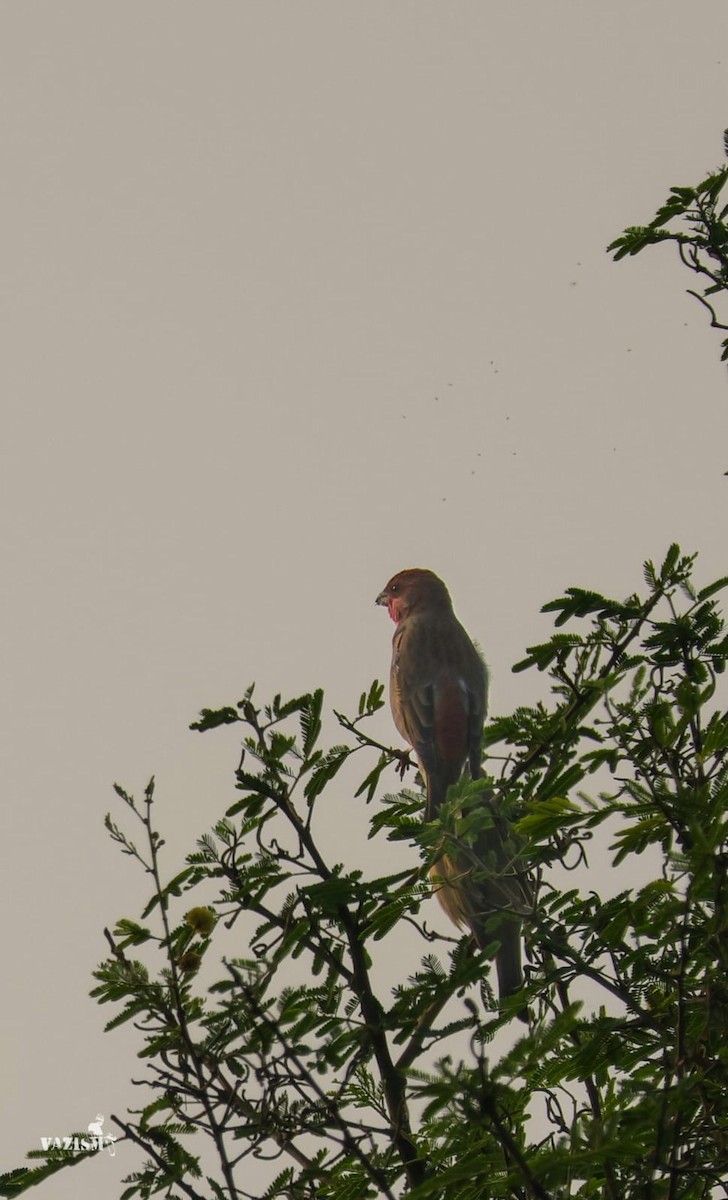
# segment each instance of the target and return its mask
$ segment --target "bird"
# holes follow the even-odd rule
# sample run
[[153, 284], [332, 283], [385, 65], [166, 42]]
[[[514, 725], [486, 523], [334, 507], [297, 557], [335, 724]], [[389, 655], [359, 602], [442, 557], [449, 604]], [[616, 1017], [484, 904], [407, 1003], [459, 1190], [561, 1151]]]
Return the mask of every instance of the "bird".
[[[425, 821], [437, 819], [450, 787], [461, 778], [466, 762], [472, 779], [482, 778], [482, 736], [487, 707], [489, 675], [483, 658], [457, 618], [445, 583], [433, 571], [410, 567], [395, 574], [376, 598], [376, 604], [386, 607], [395, 625], [390, 676], [390, 703], [394, 724], [417, 758], [426, 786]], [[494, 867], [491, 875], [485, 880], [471, 878], [471, 864], [443, 852], [430, 870], [443, 909], [458, 927], [467, 926], [481, 949], [497, 940], [496, 967], [500, 1000], [520, 991], [523, 984], [520, 923], [512, 914], [525, 912], [522, 873], [518, 874], [512, 857], [495, 823], [480, 835], [474, 851]], [[494, 927], [491, 917], [499, 911], [509, 915]], [[528, 1019], [525, 1011], [517, 1015]]]

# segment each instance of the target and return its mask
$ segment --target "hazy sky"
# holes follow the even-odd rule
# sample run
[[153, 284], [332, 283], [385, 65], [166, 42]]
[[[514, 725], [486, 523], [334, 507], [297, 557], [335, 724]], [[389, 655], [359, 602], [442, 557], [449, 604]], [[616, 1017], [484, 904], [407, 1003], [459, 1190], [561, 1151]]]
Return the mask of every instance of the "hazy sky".
[[[728, 123], [728, 15], [724, 0], [704, 0], [694, 15], [678, 2], [340, 2], [6, 0], [0, 7], [0, 110], [2, 114], [2, 463], [3, 585], [2, 662], [4, 962], [0, 1171], [19, 1165], [26, 1150], [142, 1099], [129, 1089], [136, 1039], [101, 1031], [110, 1015], [88, 999], [91, 969], [105, 953], [102, 926], [140, 913], [147, 883], [110, 844], [101, 825], [115, 779], [139, 794], [154, 772], [170, 872], [232, 799], [235, 734], [196, 736], [186, 728], [201, 706], [234, 702], [255, 678], [261, 699], [324, 685], [333, 706], [352, 709], [362, 688], [388, 672], [390, 625], [373, 598], [397, 568], [427, 565], [448, 581], [458, 612], [491, 663], [494, 712], [531, 697], [532, 682], [509, 672], [525, 646], [548, 632], [539, 607], [570, 583], [623, 594], [642, 585], [641, 563], [675, 540], [700, 552], [699, 582], [724, 574], [728, 396], [718, 342], [668, 246], [615, 266], [604, 248], [626, 225], [648, 220], [673, 184], [691, 184], [722, 162], [722, 130]], [[121, 1152], [45, 1184], [47, 1198], [112, 1196], [136, 1157]], [[342, 830], [361, 830], [351, 797], [341, 795]], [[387, 712], [377, 729], [394, 739]]]

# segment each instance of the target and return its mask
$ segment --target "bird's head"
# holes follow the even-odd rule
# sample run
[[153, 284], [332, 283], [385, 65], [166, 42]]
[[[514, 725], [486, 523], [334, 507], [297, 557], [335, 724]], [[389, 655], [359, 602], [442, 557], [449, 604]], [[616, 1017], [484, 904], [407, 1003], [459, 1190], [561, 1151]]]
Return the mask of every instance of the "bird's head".
[[415, 568], [403, 570], [394, 575], [376, 599], [378, 605], [386, 606], [392, 620], [398, 623], [416, 609], [439, 609], [450, 610], [452, 606], [448, 591], [442, 580], [430, 570]]

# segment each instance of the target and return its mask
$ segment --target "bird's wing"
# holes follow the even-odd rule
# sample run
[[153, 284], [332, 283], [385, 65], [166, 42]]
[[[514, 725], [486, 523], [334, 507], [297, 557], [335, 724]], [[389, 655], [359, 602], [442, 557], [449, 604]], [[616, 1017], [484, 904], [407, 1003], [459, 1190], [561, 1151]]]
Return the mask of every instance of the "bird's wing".
[[411, 745], [425, 771], [429, 772], [434, 767], [435, 743], [434, 736], [435, 724], [434, 681], [429, 672], [423, 668], [422, 658], [412, 648], [413, 637], [405, 637], [406, 630], [400, 629], [395, 636], [390, 689], [393, 715], [398, 731]]

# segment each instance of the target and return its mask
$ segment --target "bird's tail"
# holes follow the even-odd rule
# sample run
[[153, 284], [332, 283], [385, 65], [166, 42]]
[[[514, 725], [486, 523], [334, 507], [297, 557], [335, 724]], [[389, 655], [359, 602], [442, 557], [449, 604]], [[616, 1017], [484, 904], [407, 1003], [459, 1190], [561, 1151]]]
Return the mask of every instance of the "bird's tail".
[[[500, 942], [495, 958], [499, 996], [502, 1001], [521, 990], [523, 986], [521, 917], [526, 913], [526, 900], [522, 875], [512, 861], [506, 864], [501, 861], [499, 869], [489, 879], [479, 880], [475, 900], [478, 910], [471, 925], [476, 942], [481, 948], [494, 941]], [[528, 1011], [524, 1009], [517, 1014], [521, 1020], [528, 1022]], [[504, 915], [500, 921], [494, 921], [493, 916], [499, 912]]]
[[439, 817], [442, 807], [447, 795], [449, 783], [454, 780], [440, 779], [433, 771], [425, 772], [426, 790], [425, 821], [429, 822]]
[[514, 922], [504, 922], [497, 931], [500, 942], [500, 947], [496, 957], [496, 965], [500, 998], [503, 999], [520, 991], [523, 986], [523, 975], [521, 957], [521, 938], [519, 925]]
[[[496, 926], [492, 919], [496, 910], [492, 907], [485, 911], [482, 896], [470, 877], [470, 870], [461, 868], [449, 855], [442, 855], [431, 869], [430, 875], [437, 888], [437, 898], [449, 918], [459, 927], [468, 926], [480, 950], [498, 940], [500, 944], [495, 957], [499, 996], [502, 1000], [520, 991], [523, 986], [520, 921], [514, 917], [501, 920]], [[525, 1010], [518, 1016], [525, 1020], [529, 1019]]]
[[[520, 991], [523, 986], [521, 950], [521, 916], [525, 916], [531, 905], [530, 887], [509, 843], [507, 828], [503, 832], [495, 825], [491, 830], [485, 831], [476, 850], [489, 864], [488, 875], [473, 878], [472, 862], [466, 862], [447, 854], [441, 854], [430, 870], [430, 876], [436, 885], [438, 900], [449, 918], [459, 927], [468, 927], [480, 950], [496, 941], [500, 943], [495, 959], [500, 1000], [504, 999]], [[447, 792], [447, 783], [436, 778], [432, 772], [427, 777], [426, 821], [438, 817]], [[521, 1020], [528, 1021], [528, 1013], [525, 1009], [517, 1014]], [[503, 914], [501, 921], [494, 920], [496, 914]]]
[[[524, 983], [521, 958], [521, 937], [520, 926], [512, 921], [502, 926], [500, 932], [500, 947], [496, 957], [496, 967], [498, 979], [499, 995], [501, 1002], [510, 996], [520, 991]], [[524, 1006], [516, 1014], [521, 1021], [527, 1024], [529, 1020], [529, 1010]]]

